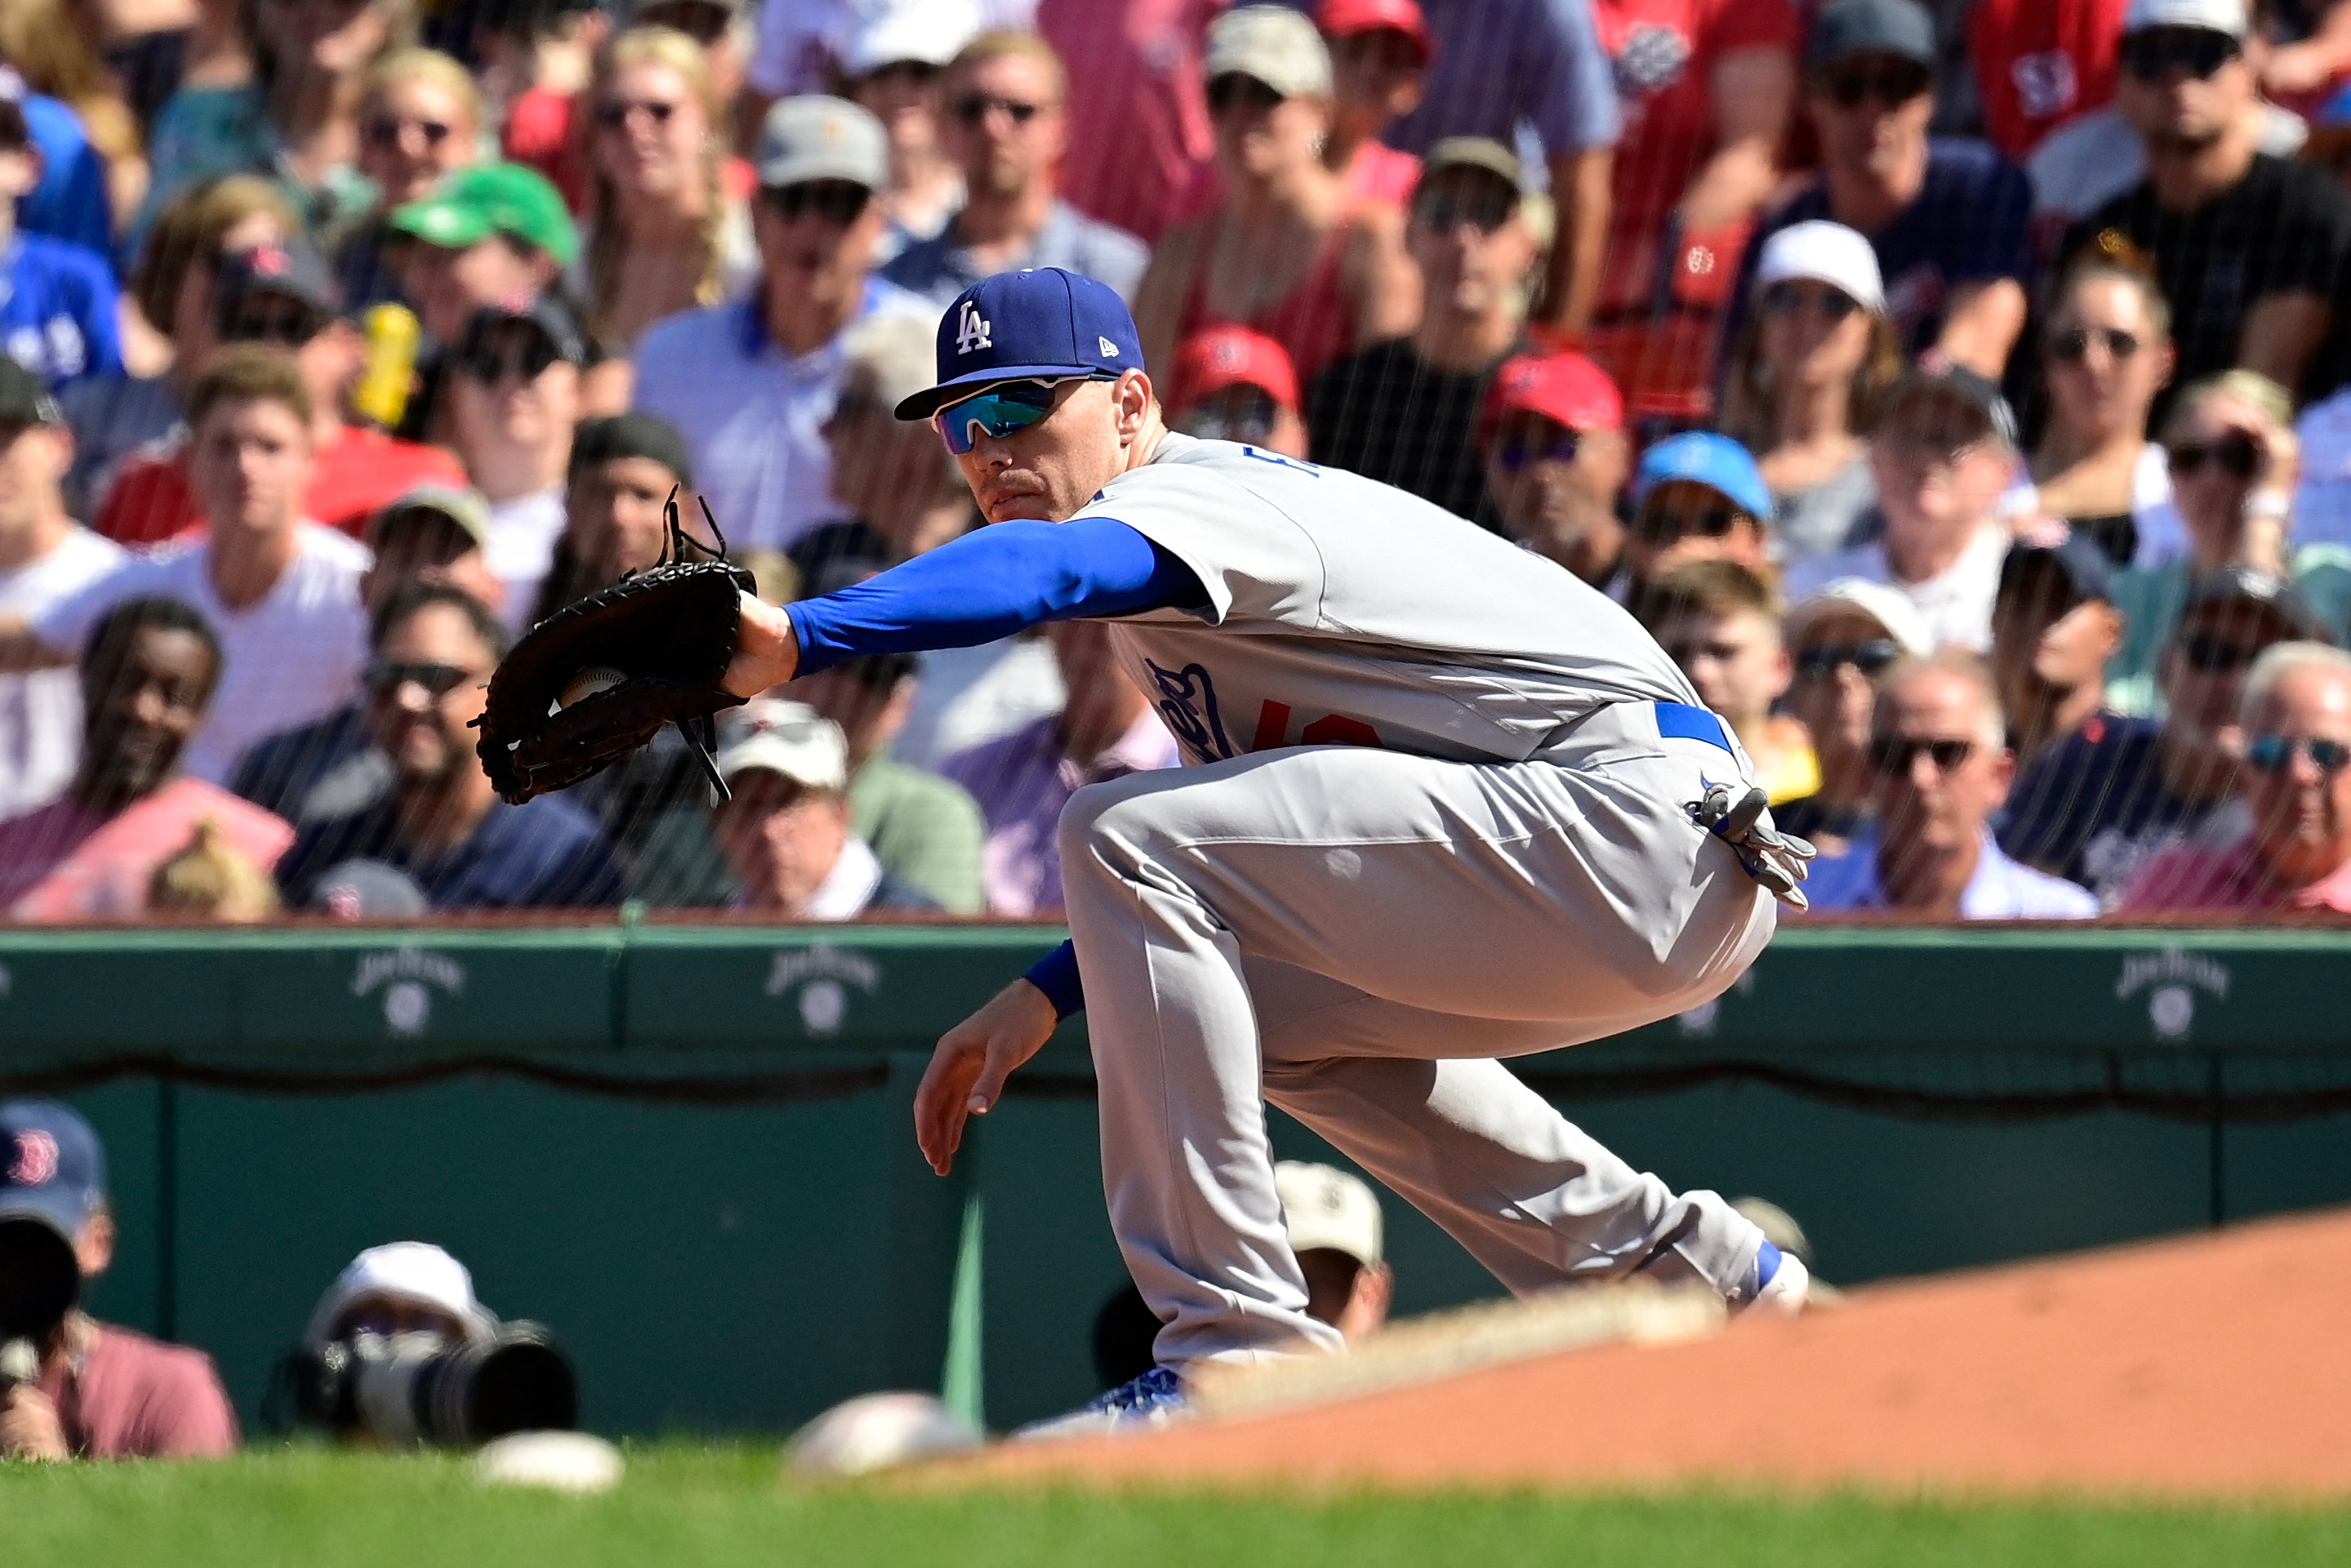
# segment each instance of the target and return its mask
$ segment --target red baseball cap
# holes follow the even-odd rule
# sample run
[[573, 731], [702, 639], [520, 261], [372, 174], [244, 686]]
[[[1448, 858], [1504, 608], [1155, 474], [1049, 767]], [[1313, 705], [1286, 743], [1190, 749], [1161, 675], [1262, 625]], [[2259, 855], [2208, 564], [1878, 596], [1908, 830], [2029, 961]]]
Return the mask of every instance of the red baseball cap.
[[1427, 66], [1436, 51], [1417, 0], [1322, 0], [1312, 15], [1316, 26], [1327, 37], [1337, 37], [1382, 29], [1394, 30], [1405, 36], [1415, 45], [1419, 66]]
[[1563, 352], [1547, 355], [1524, 355], [1508, 361], [1497, 372], [1481, 413], [1478, 441], [1482, 448], [1490, 439], [1495, 429], [1509, 415], [1522, 412], [1539, 413], [1576, 432], [1623, 429], [1623, 402], [1617, 388], [1605, 372], [1581, 354]]
[[1165, 405], [1171, 412], [1186, 409], [1231, 386], [1247, 384], [1263, 389], [1283, 410], [1297, 413], [1300, 394], [1294, 366], [1285, 349], [1272, 339], [1241, 325], [1222, 324], [1201, 329], [1182, 343], [1176, 356]]

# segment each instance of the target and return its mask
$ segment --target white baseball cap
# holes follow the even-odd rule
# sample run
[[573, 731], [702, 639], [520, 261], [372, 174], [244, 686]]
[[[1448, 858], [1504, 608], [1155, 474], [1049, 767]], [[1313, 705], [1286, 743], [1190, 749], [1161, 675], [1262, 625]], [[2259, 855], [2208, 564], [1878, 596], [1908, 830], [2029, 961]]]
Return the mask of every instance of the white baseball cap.
[[890, 65], [906, 61], [944, 68], [981, 29], [982, 20], [974, 0], [890, 0], [884, 5], [867, 7], [842, 56], [842, 69], [852, 78], [862, 78]]
[[1366, 1183], [1352, 1175], [1323, 1165], [1285, 1160], [1275, 1166], [1275, 1183], [1293, 1252], [1332, 1248], [1368, 1264], [1378, 1264], [1382, 1256], [1383, 1216], [1379, 1202]]
[[326, 1344], [334, 1335], [350, 1307], [365, 1299], [386, 1298], [445, 1312], [465, 1328], [469, 1338], [483, 1338], [495, 1332], [496, 1319], [475, 1298], [469, 1270], [444, 1249], [429, 1243], [404, 1241], [376, 1246], [361, 1252], [340, 1273], [319, 1301], [305, 1331], [306, 1343]]
[[1228, 11], [1213, 24], [1207, 36], [1203, 80], [1210, 81], [1236, 72], [1263, 82], [1287, 97], [1330, 97], [1333, 88], [1328, 49], [1312, 22], [1301, 12], [1283, 5], [1254, 5]]
[[1814, 594], [1790, 609], [1782, 620], [1782, 638], [1792, 642], [1808, 622], [1838, 607], [1856, 608], [1876, 621], [1887, 634], [1908, 656], [1923, 658], [1933, 653], [1937, 643], [1933, 633], [1918, 607], [1897, 588], [1856, 577], [1834, 579]]
[[1878, 316], [1887, 314], [1879, 264], [1870, 242], [1855, 229], [1827, 220], [1809, 220], [1782, 228], [1767, 240], [1758, 264], [1754, 286], [1759, 291], [1787, 279], [1816, 280], [1834, 287]]
[[814, 789], [845, 789], [848, 776], [845, 737], [838, 726], [804, 704], [779, 699], [760, 697], [724, 715], [719, 725], [719, 748], [715, 761], [722, 779], [731, 782], [737, 775], [753, 770], [770, 770]]
[[2160, 27], [2195, 28], [2218, 32], [2241, 41], [2248, 36], [2248, 19], [2242, 0], [2130, 0], [2123, 21], [2123, 34]]

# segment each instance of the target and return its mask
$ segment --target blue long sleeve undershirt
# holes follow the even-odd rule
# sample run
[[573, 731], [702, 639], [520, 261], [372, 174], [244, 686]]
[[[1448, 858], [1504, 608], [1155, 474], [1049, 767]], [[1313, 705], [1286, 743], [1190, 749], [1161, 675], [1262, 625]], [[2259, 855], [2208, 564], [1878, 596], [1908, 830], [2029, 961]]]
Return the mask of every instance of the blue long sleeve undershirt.
[[[1016, 519], [980, 529], [857, 585], [786, 607], [799, 646], [799, 672], [810, 674], [862, 655], [977, 645], [1046, 621], [1128, 615], [1160, 608], [1205, 606], [1209, 599], [1193, 569], [1125, 523], [1101, 516], [1061, 523]], [[1072, 944], [1065, 942], [1024, 976], [1047, 997], [1061, 1019], [1083, 1009], [1083, 998]]]
[[852, 587], [787, 606], [799, 646], [799, 672], [811, 674], [861, 655], [978, 645], [1046, 621], [1125, 615], [1170, 606], [1197, 607], [1208, 599], [1193, 570], [1129, 525], [1109, 517], [1089, 517], [1062, 524], [1020, 519], [988, 526]]

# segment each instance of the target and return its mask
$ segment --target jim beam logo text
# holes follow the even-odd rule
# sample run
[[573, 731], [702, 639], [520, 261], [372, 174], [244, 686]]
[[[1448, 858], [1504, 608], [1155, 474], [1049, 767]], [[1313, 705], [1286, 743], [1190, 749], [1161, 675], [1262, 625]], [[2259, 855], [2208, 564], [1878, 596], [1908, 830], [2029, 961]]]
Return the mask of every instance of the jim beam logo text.
[[2178, 947], [2168, 947], [2158, 952], [2126, 956], [2114, 990], [2116, 1000], [2126, 1000], [2146, 991], [2150, 1023], [2158, 1040], [2179, 1041], [2189, 1039], [2195, 1017], [2197, 990], [2207, 992], [2217, 1001], [2226, 1001], [2232, 979], [2228, 967], [2217, 960]]
[[362, 998], [381, 988], [383, 1016], [392, 1036], [412, 1039], [423, 1033], [430, 1023], [435, 988], [453, 997], [463, 993], [466, 978], [464, 966], [445, 956], [413, 946], [363, 955], [352, 977], [351, 994]]
[[864, 954], [821, 945], [801, 949], [785, 949], [775, 952], [764, 990], [768, 997], [780, 998], [798, 988], [798, 1009], [809, 1034], [821, 1038], [838, 1033], [845, 1023], [850, 1001], [849, 986], [872, 995], [883, 976], [879, 966]]

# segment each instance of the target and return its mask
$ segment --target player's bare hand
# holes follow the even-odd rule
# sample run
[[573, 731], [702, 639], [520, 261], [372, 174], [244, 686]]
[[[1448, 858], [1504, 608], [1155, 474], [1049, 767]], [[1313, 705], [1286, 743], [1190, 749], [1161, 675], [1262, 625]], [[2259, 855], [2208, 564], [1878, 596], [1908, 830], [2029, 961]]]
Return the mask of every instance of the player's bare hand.
[[915, 1095], [914, 1111], [918, 1145], [936, 1174], [948, 1174], [968, 1116], [987, 1113], [1001, 1097], [1008, 1074], [1037, 1054], [1051, 1034], [1058, 1021], [1052, 1004], [1036, 986], [1024, 978], [1015, 980], [970, 1017], [943, 1035]]
[[70, 1456], [55, 1404], [37, 1387], [17, 1384], [0, 1398], [0, 1458], [66, 1460]]
[[798, 672], [799, 647], [789, 616], [784, 610], [746, 592], [741, 599], [737, 650], [721, 681], [723, 688], [735, 695], [749, 698], [792, 679]]

